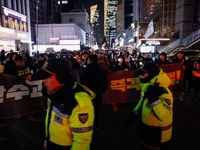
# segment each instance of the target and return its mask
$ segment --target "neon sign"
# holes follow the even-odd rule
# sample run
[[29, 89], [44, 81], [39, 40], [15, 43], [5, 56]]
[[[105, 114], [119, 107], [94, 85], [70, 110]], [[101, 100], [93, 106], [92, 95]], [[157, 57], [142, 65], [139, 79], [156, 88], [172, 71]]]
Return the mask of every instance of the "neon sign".
[[8, 17], [10, 17], [16, 19], [20, 21], [27, 22], [27, 16], [17, 12], [6, 7], [2, 6], [2, 10], [3, 14], [4, 15]]

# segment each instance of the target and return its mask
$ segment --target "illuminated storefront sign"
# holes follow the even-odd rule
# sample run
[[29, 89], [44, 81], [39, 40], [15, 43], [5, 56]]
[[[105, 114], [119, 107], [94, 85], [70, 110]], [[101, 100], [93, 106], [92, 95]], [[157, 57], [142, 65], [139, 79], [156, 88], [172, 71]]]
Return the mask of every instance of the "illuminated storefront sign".
[[17, 37], [22, 38], [26, 38], [27, 37], [26, 34], [21, 33], [17, 33]]
[[60, 44], [63, 45], [63, 44], [76, 45], [80, 45], [80, 40], [60, 40]]
[[50, 43], [53, 44], [59, 44], [59, 37], [53, 37], [55, 38], [50, 37]]
[[27, 16], [17, 12], [6, 7], [2, 6], [2, 10], [3, 14], [4, 15], [8, 17], [9, 17], [25, 22], [27, 22]]
[[160, 45], [160, 42], [158, 41], [154, 41], [148, 40], [150, 41], [146, 41], [145, 45]]
[[168, 39], [164, 40], [165, 39], [160, 39], [156, 40], [141, 40], [141, 45], [144, 46], [162, 46], [166, 45], [169, 41]]

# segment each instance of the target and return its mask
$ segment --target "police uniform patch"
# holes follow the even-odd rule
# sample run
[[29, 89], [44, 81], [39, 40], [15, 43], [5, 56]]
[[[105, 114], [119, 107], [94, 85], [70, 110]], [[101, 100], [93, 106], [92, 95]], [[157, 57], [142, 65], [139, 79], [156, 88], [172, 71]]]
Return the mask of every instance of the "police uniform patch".
[[43, 66], [43, 68], [47, 68], [48, 64], [48, 62], [46, 60]]
[[63, 119], [57, 115], [55, 113], [54, 121], [59, 124], [62, 125], [63, 125]]
[[87, 122], [88, 118], [88, 113], [84, 113], [82, 114], [78, 114], [79, 121], [83, 124]]

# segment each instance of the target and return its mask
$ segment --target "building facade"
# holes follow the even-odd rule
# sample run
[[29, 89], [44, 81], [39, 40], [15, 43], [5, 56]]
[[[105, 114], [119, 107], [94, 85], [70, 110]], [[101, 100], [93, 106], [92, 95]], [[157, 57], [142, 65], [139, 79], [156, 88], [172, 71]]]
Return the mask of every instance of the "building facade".
[[29, 0], [0, 0], [1, 9], [0, 12], [0, 47], [1, 51], [3, 49], [7, 51], [11, 49], [15, 51], [28, 49], [30, 52], [31, 46], [31, 34], [30, 17]]
[[173, 37], [175, 32], [176, 6], [176, 0], [152, 0], [142, 0], [142, 4], [141, 9], [142, 7], [141, 14], [141, 22], [149, 23], [152, 19], [154, 23], [154, 27], [155, 35], [154, 33], [153, 37]]
[[96, 10], [94, 16], [93, 21], [92, 25], [93, 23], [93, 37], [95, 38], [95, 42], [94, 45], [98, 45], [99, 48], [101, 46], [100, 35], [100, 10]]
[[47, 24], [47, 4], [48, 0], [39, 1], [37, 0], [29, 0], [30, 15], [31, 25], [31, 39], [36, 45], [36, 33], [35, 24]]
[[106, 37], [107, 41], [107, 43], [111, 44], [112, 39], [115, 39], [116, 34], [115, 30], [116, 28], [116, 23], [117, 7], [118, 1], [116, 0], [104, 0], [104, 36]]
[[[141, 16], [140, 9], [141, 1], [139, 0], [118, 0], [117, 10], [116, 25], [116, 43], [118, 48], [124, 45], [135, 43], [136, 43], [137, 40], [136, 35], [139, 35], [137, 34], [136, 33], [136, 29], [133, 29], [132, 25], [136, 23], [136, 24], [139, 24], [140, 20], [140, 14]], [[140, 25], [136, 25], [138, 26]]]
[[74, 23], [84, 31], [86, 32], [86, 40], [84, 44], [85, 46], [90, 47], [92, 46], [93, 42], [92, 25], [89, 20], [89, 16], [87, 12], [65, 12], [61, 13], [61, 20], [62, 24], [70, 23]]
[[190, 34], [191, 33], [195, 30], [199, 28], [200, 28], [200, 1], [198, 0], [177, 0], [176, 11], [176, 18], [175, 31], [177, 38], [183, 38]]
[[39, 41], [38, 45], [36, 45], [34, 46], [34, 50], [37, 51], [37, 48], [40, 53], [44, 53], [47, 49], [48, 48], [52, 48], [56, 51], [60, 51], [64, 48], [68, 50], [80, 50], [80, 43], [85, 43], [86, 41], [86, 32], [84, 31], [74, 23], [69, 23], [67, 24], [39, 24], [38, 27], [38, 41]]

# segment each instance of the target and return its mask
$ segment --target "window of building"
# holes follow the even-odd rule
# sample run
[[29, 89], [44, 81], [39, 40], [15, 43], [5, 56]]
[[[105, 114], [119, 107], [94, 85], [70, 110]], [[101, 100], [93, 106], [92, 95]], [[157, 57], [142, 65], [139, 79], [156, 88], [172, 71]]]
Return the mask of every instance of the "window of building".
[[16, 29], [16, 23], [14, 19], [13, 22], [13, 29]]
[[8, 17], [5, 17], [5, 19], [6, 27], [9, 28], [9, 24]]
[[24, 5], [25, 10], [24, 14], [27, 15], [27, 11], [26, 4], [26, 0], [24, 1], [25, 7]]
[[24, 8], [22, 0], [20, 1], [21, 3], [21, 13], [24, 14], [23, 9]]
[[16, 11], [20, 12], [19, 11], [19, 9], [18, 0], [16, 0]]
[[4, 0], [4, 6], [7, 7], [7, 0]]
[[15, 10], [14, 9], [14, 4], [13, 0], [11, 0], [11, 9]]
[[62, 4], [68, 4], [68, 1], [62, 1]]
[[22, 31], [25, 31], [25, 25], [24, 24], [26, 23], [22, 23]]
[[16, 29], [19, 30], [20, 30], [20, 25], [18, 20], [17, 19]]
[[60, 1], [58, 1], [58, 4], [60, 4]]
[[25, 23], [26, 27], [26, 32], [28, 32], [28, 27], [27, 23]]

